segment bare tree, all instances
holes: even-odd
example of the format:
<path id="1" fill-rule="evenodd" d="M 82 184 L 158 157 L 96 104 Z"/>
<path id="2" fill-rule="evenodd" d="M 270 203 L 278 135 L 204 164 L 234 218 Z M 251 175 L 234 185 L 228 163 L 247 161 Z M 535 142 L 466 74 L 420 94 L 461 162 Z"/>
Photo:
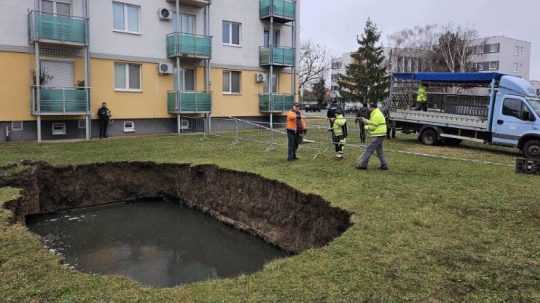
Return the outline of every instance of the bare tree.
<path id="1" fill-rule="evenodd" d="M 472 41 L 478 37 L 477 31 L 459 26 L 455 27 L 451 25 L 448 25 L 444 27 L 438 39 L 438 43 L 435 48 L 435 53 L 438 54 L 450 72 L 465 72 L 470 69 L 470 59 L 473 54 Z"/>
<path id="2" fill-rule="evenodd" d="M 307 85 L 324 77 L 328 67 L 327 54 L 326 49 L 321 46 L 310 41 L 308 41 L 303 43 L 300 50 L 299 59 L 298 77 L 299 81 L 299 86 L 301 92 Z"/>

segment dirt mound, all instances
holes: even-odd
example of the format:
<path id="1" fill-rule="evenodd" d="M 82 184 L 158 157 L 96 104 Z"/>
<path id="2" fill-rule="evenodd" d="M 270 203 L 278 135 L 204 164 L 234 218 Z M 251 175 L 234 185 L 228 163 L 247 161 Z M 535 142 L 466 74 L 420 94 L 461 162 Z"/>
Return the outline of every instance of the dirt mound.
<path id="1" fill-rule="evenodd" d="M 51 213 L 56 211 L 152 198 L 184 202 L 189 206 L 207 213 L 220 221 L 255 235 L 289 252 L 297 253 L 306 249 L 322 247 L 340 235 L 351 226 L 350 213 L 338 208 L 331 207 L 329 203 L 317 195 L 305 194 L 283 183 L 267 179 L 255 174 L 224 169 L 211 165 L 193 166 L 189 164 L 161 164 L 146 162 L 128 162 L 106 163 L 72 166 L 54 166 L 41 162 L 34 163 L 26 162 L 21 164 L 19 170 L 12 167 L 0 171 L 0 186 L 10 186 L 22 188 L 22 196 L 17 200 L 6 203 L 6 207 L 12 210 L 16 221 L 23 222 L 26 216 L 31 215 Z"/>

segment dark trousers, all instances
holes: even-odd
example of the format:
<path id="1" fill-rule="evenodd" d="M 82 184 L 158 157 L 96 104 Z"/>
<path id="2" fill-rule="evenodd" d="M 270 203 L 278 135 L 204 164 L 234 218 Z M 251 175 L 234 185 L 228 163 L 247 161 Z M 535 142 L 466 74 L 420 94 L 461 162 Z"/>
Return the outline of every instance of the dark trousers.
<path id="1" fill-rule="evenodd" d="M 343 136 L 333 136 L 333 142 L 335 146 L 335 149 L 336 153 L 342 153 L 344 148 L 344 145 L 342 141 L 344 139 Z"/>
<path id="2" fill-rule="evenodd" d="M 100 119 L 99 126 L 100 127 L 99 138 L 107 138 L 107 132 L 109 121 L 108 119 Z"/>
<path id="3" fill-rule="evenodd" d="M 367 141 L 367 135 L 366 131 L 365 126 L 363 123 L 359 123 L 360 131 L 360 140 L 361 144 L 365 144 Z"/>
<path id="4" fill-rule="evenodd" d="M 428 108 L 428 106 L 427 102 L 417 102 L 416 110 L 421 111 L 422 111 L 426 112 Z"/>
<path id="5" fill-rule="evenodd" d="M 300 140 L 300 136 L 296 131 L 292 130 L 287 130 L 288 142 L 288 160 L 292 161 L 293 160 L 297 158 L 296 154 L 299 144 Z"/>
<path id="6" fill-rule="evenodd" d="M 380 161 L 381 168 L 388 168 L 388 164 L 385 159 L 384 154 L 383 145 L 385 137 L 381 136 L 382 137 L 374 137 L 371 143 L 369 144 L 364 153 L 358 160 L 357 167 L 363 168 L 367 168 L 370 158 L 375 152 Z"/>

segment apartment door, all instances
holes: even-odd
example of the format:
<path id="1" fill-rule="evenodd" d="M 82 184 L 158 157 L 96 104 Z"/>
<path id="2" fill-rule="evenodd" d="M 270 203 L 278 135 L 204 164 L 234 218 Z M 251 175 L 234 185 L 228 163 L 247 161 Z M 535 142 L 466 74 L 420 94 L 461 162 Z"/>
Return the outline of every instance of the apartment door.
<path id="1" fill-rule="evenodd" d="M 74 67 L 73 62 L 67 61 L 62 61 L 44 60 L 41 65 L 42 73 L 45 79 L 43 86 L 47 87 L 62 88 L 68 88 L 74 86 Z"/>
<path id="2" fill-rule="evenodd" d="M 71 0 L 41 0 L 41 11 L 45 13 L 59 15 L 71 16 L 71 7 L 72 5 Z"/>
<path id="3" fill-rule="evenodd" d="M 280 32 L 279 30 L 275 30 L 274 32 L 273 43 L 273 47 L 279 47 L 280 45 Z M 270 43 L 270 34 L 268 30 L 265 30 L 264 33 L 264 47 L 268 48 Z"/>
<path id="4" fill-rule="evenodd" d="M 186 91 L 195 91 L 195 71 L 192 69 L 184 69 L 183 72 L 183 90 Z"/>

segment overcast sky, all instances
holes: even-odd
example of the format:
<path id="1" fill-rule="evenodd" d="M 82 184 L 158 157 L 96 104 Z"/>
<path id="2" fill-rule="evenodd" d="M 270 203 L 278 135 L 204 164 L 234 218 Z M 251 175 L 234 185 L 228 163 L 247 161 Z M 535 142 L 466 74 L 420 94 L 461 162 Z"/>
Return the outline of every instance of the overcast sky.
<path id="1" fill-rule="evenodd" d="M 383 41 L 392 33 L 419 25 L 452 23 L 458 25 L 464 25 L 476 29 L 481 36 L 489 36 L 502 35 L 532 42 L 531 71 L 531 79 L 540 80 L 540 0 L 411 0 L 405 1 L 389 0 L 302 0 L 300 28 L 302 40 L 311 40 L 327 47 L 334 56 L 358 48 L 355 39 L 356 35 L 362 31 L 367 19 L 371 18 L 379 27 L 383 31 Z"/>

